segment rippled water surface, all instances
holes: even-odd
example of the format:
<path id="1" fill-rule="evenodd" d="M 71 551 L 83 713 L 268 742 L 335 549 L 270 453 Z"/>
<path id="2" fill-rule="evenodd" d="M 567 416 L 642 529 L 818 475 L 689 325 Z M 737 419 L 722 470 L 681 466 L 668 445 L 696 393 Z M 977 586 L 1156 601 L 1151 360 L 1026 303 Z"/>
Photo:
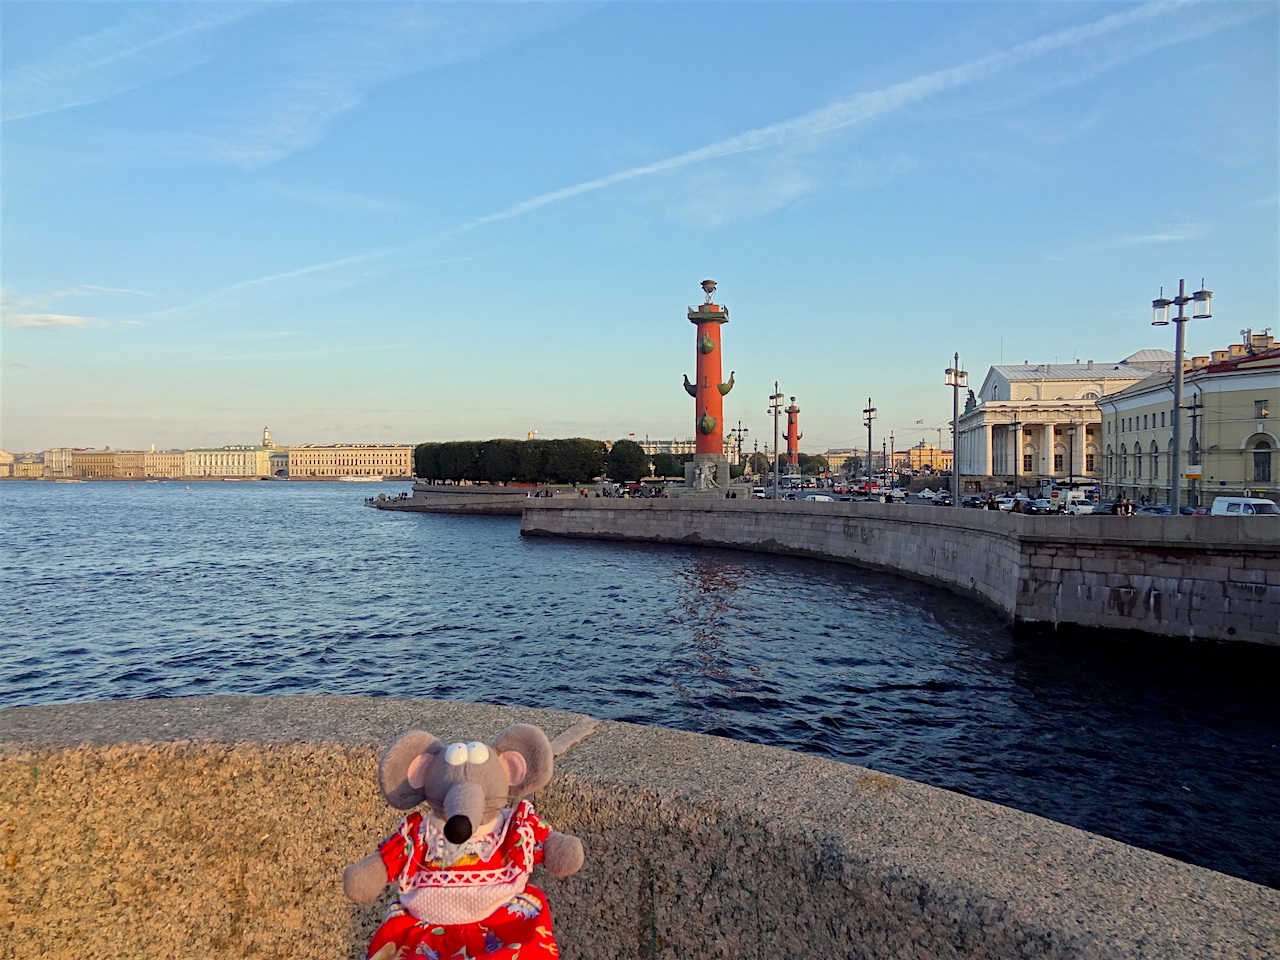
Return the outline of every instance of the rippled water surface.
<path id="1" fill-rule="evenodd" d="M 1280 701 L 1277 651 L 1014 641 L 1008 628 L 980 606 L 914 581 L 833 564 L 720 550 L 522 538 L 515 518 L 467 518 L 373 511 L 360 505 L 371 491 L 399 492 L 408 484 L 276 483 L 12 483 L 0 484 L 6 533 L 2 558 L 4 633 L 0 645 L 0 706 L 103 699 L 225 694 L 365 694 L 519 703 L 727 736 L 849 761 L 1015 807 L 1271 886 L 1280 886 Z"/>

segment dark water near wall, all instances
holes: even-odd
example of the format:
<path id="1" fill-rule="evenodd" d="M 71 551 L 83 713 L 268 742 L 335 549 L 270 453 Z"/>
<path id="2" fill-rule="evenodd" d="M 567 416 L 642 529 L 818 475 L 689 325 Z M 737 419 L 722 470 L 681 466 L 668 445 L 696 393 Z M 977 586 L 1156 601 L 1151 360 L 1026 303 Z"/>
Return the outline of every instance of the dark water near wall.
<path id="1" fill-rule="evenodd" d="M 4 606 L 0 653 L 0 705 L 212 694 L 364 694 L 518 703 L 722 735 L 845 760 L 1019 808 L 1257 882 L 1280 887 L 1280 657 L 1277 652 L 1019 642 L 983 607 L 913 581 L 837 565 L 727 551 L 520 538 L 517 520 L 377 512 L 360 506 L 364 495 L 408 489 L 405 483 L 0 483 L 5 532 L 0 571 Z"/>

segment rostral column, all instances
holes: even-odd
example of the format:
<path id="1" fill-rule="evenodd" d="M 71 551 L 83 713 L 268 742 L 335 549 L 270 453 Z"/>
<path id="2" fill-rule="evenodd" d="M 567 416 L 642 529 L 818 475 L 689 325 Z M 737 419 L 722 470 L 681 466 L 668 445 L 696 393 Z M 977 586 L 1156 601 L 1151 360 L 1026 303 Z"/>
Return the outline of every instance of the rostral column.
<path id="1" fill-rule="evenodd" d="M 787 443 L 787 461 L 789 474 L 799 472 L 798 461 L 799 452 L 798 444 L 803 435 L 798 428 L 798 416 L 800 409 L 795 403 L 795 397 L 790 397 L 791 403 L 785 410 L 788 418 L 786 439 Z"/>
<path id="2" fill-rule="evenodd" d="M 729 463 L 724 453 L 723 398 L 732 388 L 734 382 L 732 370 L 728 382 L 722 382 L 721 339 L 721 326 L 728 321 L 727 307 L 712 302 L 717 284 L 712 280 L 704 280 L 701 285 L 705 295 L 704 304 L 688 308 L 688 318 L 696 327 L 696 382 L 691 384 L 686 374 L 684 384 L 686 391 L 695 399 L 695 454 L 693 462 L 686 466 L 686 491 L 727 491 L 729 483 Z"/>

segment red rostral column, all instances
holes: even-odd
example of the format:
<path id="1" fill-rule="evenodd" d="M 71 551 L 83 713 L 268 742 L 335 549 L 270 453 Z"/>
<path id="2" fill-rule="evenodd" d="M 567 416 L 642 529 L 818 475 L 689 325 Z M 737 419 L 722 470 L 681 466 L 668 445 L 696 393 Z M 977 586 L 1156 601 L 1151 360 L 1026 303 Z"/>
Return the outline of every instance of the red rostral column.
<path id="1" fill-rule="evenodd" d="M 723 398 L 733 387 L 733 371 L 728 382 L 722 382 L 721 341 L 720 326 L 728 321 L 727 307 L 712 302 L 717 283 L 712 280 L 704 280 L 701 285 L 705 295 L 704 304 L 688 309 L 688 319 L 696 325 L 696 383 L 691 384 L 685 375 L 685 389 L 695 400 L 695 452 L 698 457 L 713 455 L 719 458 L 724 456 L 723 421 Z M 723 479 L 727 483 L 727 474 Z"/>
<path id="2" fill-rule="evenodd" d="M 798 429 L 798 414 L 800 410 L 795 403 L 795 397 L 790 397 L 791 403 L 785 410 L 788 416 L 787 427 L 787 462 L 789 466 L 798 466 L 798 444 L 803 435 Z"/>

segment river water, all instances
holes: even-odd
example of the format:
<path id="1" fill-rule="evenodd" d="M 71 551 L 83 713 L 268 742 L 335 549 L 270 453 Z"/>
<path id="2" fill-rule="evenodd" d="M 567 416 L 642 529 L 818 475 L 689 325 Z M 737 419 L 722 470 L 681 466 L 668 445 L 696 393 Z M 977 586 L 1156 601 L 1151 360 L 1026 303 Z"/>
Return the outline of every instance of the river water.
<path id="1" fill-rule="evenodd" d="M 1014 807 L 1273 887 L 1280 887 L 1280 651 L 1203 646 L 1015 641 L 1008 627 L 976 603 L 903 578 L 822 562 L 721 550 L 520 537 L 516 518 L 472 518 L 374 511 L 360 505 L 365 495 L 408 489 L 408 483 L 55 483 L 11 481 L 0 484 L 6 537 L 0 560 L 4 632 L 0 641 L 0 706 L 110 699 L 225 694 L 362 694 L 514 703 L 725 736 L 847 761 Z"/>

